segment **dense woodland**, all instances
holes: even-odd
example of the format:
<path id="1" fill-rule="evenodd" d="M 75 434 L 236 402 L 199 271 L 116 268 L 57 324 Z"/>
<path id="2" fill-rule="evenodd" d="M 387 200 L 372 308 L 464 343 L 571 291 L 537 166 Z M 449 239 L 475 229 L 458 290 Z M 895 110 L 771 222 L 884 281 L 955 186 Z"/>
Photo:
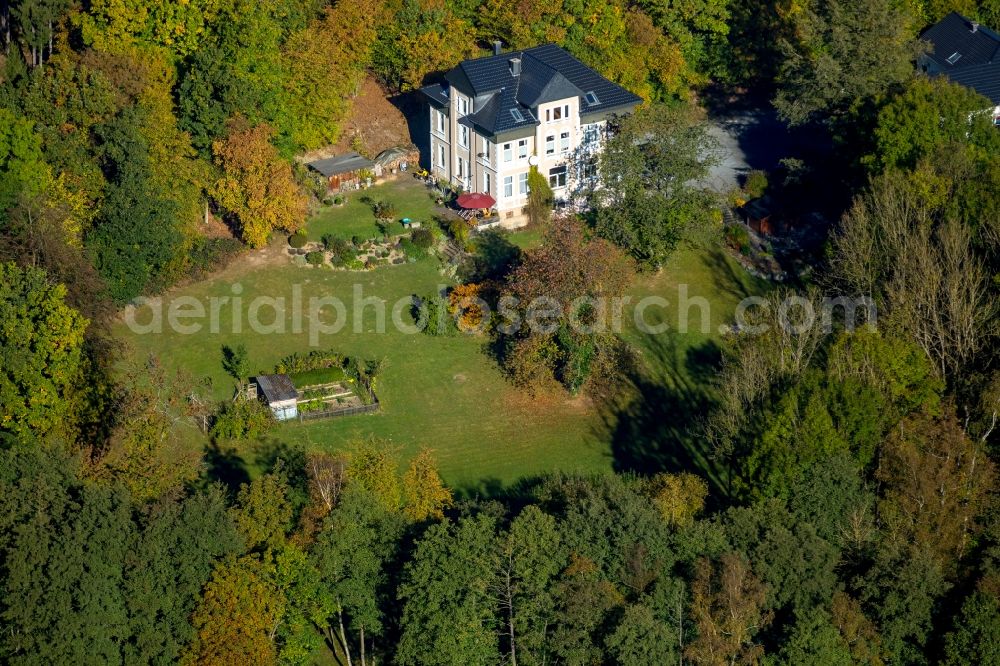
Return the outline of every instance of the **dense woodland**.
<path id="1" fill-rule="evenodd" d="M 245 0 L 8 0 L 0 6 L 0 658 L 4 663 L 307 663 L 324 648 L 346 664 L 736 664 L 1000 664 L 1000 483 L 999 476 L 1000 134 L 980 112 L 990 104 L 968 89 L 916 75 L 920 30 L 954 9 L 1000 29 L 997 0 L 522 0 L 390 0 L 249 2 Z M 879 306 L 878 328 L 740 336 L 729 346 L 714 377 L 722 398 L 703 419 L 676 413 L 720 473 L 716 480 L 651 463 L 630 473 L 590 477 L 551 473 L 489 496 L 457 496 L 440 480 L 430 450 L 406 461 L 378 440 L 349 443 L 341 455 L 275 449 L 265 475 L 228 486 L 206 475 L 205 458 L 172 441 L 173 422 L 215 413 L 196 381 L 122 354 L 108 327 L 120 304 L 197 276 L 233 255 L 303 225 L 315 188 L 291 156 L 335 141 L 360 81 L 372 74 L 392 93 L 404 94 L 465 57 L 486 53 L 495 38 L 513 49 L 551 40 L 648 101 L 638 115 L 620 122 L 599 165 L 619 186 L 592 193 L 593 212 L 581 219 L 549 218 L 541 186 L 533 206 L 547 233 L 540 248 L 471 267 L 462 293 L 480 295 L 614 296 L 638 272 L 656 271 L 681 242 L 714 242 L 718 203 L 689 184 L 707 167 L 700 101 L 734 91 L 772 102 L 787 122 L 819 126 L 838 148 L 820 186 L 807 163 L 788 176 L 790 184 L 837 191 L 842 214 L 810 279 L 791 288 L 808 300 L 825 295 L 870 296 Z M 556 333 L 493 332 L 499 361 L 525 390 L 604 394 L 631 360 L 627 344 L 608 334 L 579 334 L 562 325 Z M 254 406 L 235 404 L 214 415 L 216 438 L 252 437 L 270 426 Z M 199 229 L 207 208 L 231 224 L 235 239 L 207 239 Z M 673 446 L 660 423 L 635 422 L 636 440 Z"/>

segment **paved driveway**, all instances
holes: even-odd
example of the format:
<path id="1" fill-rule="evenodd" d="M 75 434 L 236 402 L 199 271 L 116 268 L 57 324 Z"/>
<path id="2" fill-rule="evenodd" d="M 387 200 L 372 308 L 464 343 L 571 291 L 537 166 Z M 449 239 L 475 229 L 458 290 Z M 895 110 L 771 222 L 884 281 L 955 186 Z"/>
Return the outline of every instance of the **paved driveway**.
<path id="1" fill-rule="evenodd" d="M 721 163 L 712 169 L 707 184 L 717 191 L 725 192 L 740 185 L 741 176 L 754 169 L 762 169 L 770 172 L 778 168 L 781 159 L 788 157 L 806 158 L 820 150 L 828 150 L 823 144 L 822 135 L 813 128 L 788 128 L 777 116 L 773 110 L 759 110 L 711 119 L 710 134 L 718 140 L 722 152 Z"/>

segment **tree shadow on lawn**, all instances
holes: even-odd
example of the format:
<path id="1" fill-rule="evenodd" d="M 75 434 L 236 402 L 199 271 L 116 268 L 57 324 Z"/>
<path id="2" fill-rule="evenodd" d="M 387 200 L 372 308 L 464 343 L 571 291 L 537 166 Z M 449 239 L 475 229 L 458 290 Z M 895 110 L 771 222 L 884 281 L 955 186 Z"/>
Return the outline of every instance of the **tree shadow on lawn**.
<path id="1" fill-rule="evenodd" d="M 736 302 L 740 301 L 759 292 L 761 289 L 754 289 L 754 283 L 757 279 L 750 275 L 721 249 L 716 248 L 704 253 L 701 260 L 710 272 L 714 286 L 719 294 Z M 731 318 L 732 313 L 727 313 L 727 318 Z"/>
<path id="2" fill-rule="evenodd" d="M 207 445 L 204 458 L 207 468 L 207 476 L 210 480 L 222 483 L 234 497 L 240 486 L 251 481 L 247 463 L 233 446 L 221 446 L 214 442 Z"/>
<path id="3" fill-rule="evenodd" d="M 723 490 L 724 469 L 712 456 L 704 430 L 705 420 L 717 401 L 712 393 L 712 382 L 721 362 L 721 349 L 715 341 L 709 340 L 695 346 L 683 348 L 676 333 L 670 331 L 664 334 L 651 335 L 643 342 L 638 367 L 625 371 L 623 390 L 602 407 L 603 437 L 609 438 L 615 471 L 648 475 L 660 472 L 690 472 L 701 476 L 716 490 Z"/>

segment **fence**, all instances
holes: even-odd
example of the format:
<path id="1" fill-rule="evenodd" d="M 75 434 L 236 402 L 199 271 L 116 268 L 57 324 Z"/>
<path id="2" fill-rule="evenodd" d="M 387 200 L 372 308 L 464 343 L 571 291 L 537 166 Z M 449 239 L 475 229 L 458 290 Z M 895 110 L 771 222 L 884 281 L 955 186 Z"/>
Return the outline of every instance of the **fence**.
<path id="1" fill-rule="evenodd" d="M 380 403 L 376 401 L 371 404 L 345 407 L 322 411 L 298 412 L 298 419 L 300 423 L 307 420 L 348 416 L 378 411 L 380 408 Z"/>

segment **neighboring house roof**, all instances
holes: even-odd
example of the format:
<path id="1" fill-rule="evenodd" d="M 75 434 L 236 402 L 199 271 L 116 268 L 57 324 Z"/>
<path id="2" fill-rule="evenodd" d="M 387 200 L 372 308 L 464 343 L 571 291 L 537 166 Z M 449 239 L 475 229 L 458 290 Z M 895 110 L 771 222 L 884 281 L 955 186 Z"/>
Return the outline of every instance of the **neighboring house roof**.
<path id="1" fill-rule="evenodd" d="M 486 133 L 494 135 L 538 125 L 536 110 L 539 104 L 574 97 L 580 98 L 581 115 L 602 115 L 641 103 L 641 98 L 602 76 L 556 45 L 547 44 L 520 51 L 515 51 L 464 61 L 447 73 L 445 78 L 449 85 L 474 98 L 472 113 L 462 119 L 463 124 L 477 127 Z M 425 95 L 437 106 L 448 105 L 447 89 L 440 84 L 422 88 Z M 519 69 L 512 67 L 512 60 L 519 60 Z"/>
<path id="2" fill-rule="evenodd" d="M 946 73 L 950 75 L 951 71 L 967 67 L 991 63 L 995 61 L 1000 51 L 1000 35 L 986 27 L 980 25 L 957 13 L 952 12 L 922 34 L 922 39 L 932 44 L 932 51 L 926 55 L 932 60 Z"/>
<path id="3" fill-rule="evenodd" d="M 272 404 L 289 400 L 297 399 L 298 394 L 292 381 L 286 374 L 276 374 L 274 375 L 258 375 L 255 379 L 259 389 L 263 394 L 268 404 Z"/>
<path id="4" fill-rule="evenodd" d="M 310 162 L 307 166 L 327 177 L 348 173 L 364 169 L 371 169 L 375 164 L 370 160 L 353 151 L 342 155 Z"/>
<path id="5" fill-rule="evenodd" d="M 972 89 L 991 100 L 993 104 L 1000 105 L 1000 61 L 991 63 L 960 68 L 946 74 L 951 81 Z"/>

